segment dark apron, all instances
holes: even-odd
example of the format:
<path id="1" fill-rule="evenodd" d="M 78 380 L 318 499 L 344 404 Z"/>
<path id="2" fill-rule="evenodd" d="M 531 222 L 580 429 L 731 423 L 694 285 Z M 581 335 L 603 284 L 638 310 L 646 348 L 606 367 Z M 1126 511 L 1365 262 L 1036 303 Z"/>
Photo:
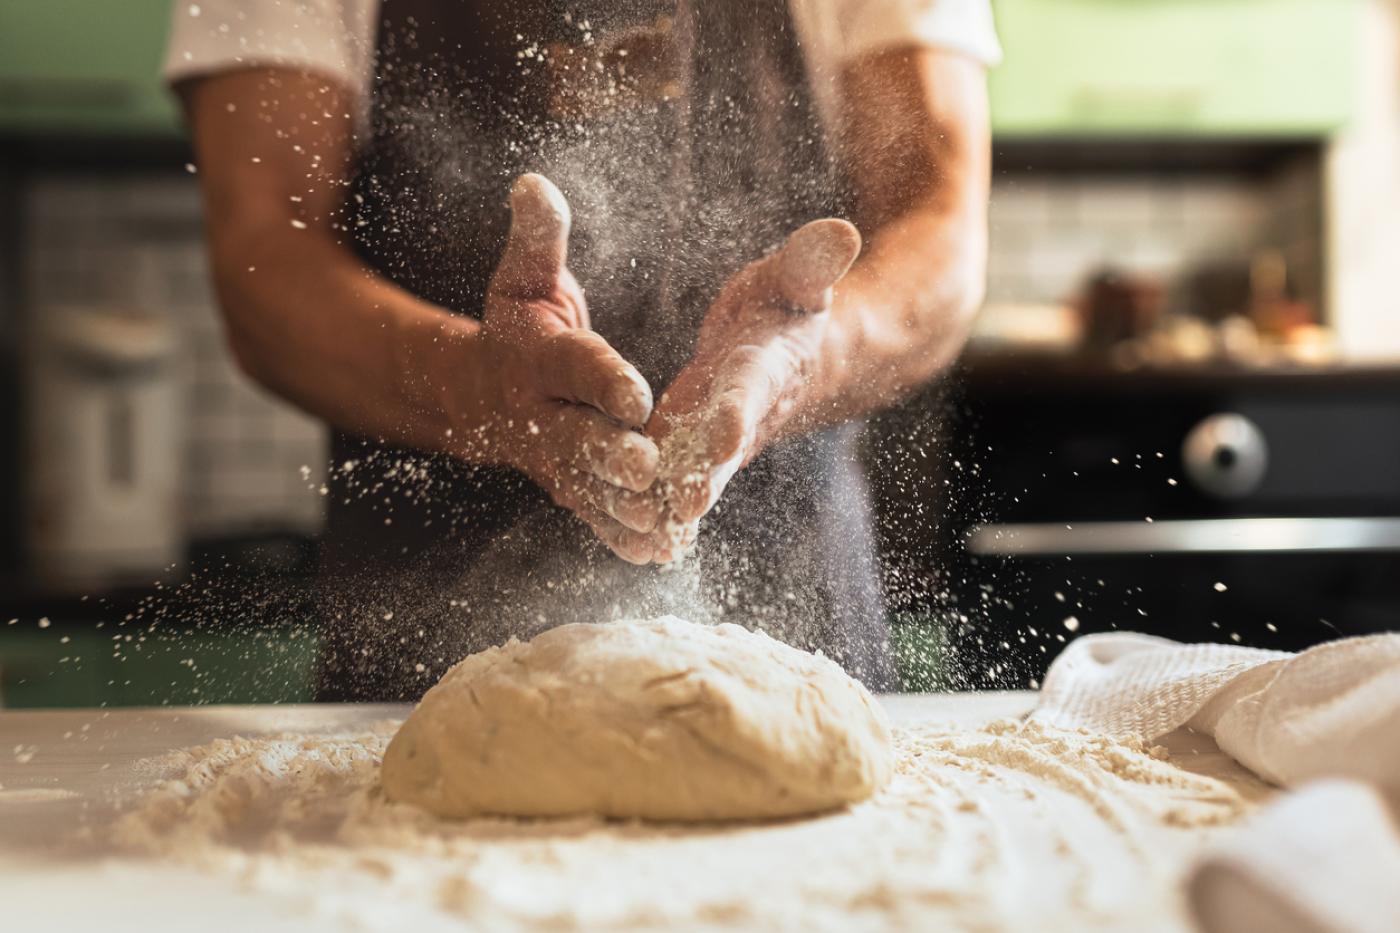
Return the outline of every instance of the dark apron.
<path id="1" fill-rule="evenodd" d="M 480 317 L 486 285 L 505 244 L 508 186 L 523 171 L 541 171 L 559 185 L 574 210 L 569 265 L 585 289 L 593 326 L 644 374 L 658 396 L 689 357 L 703 312 L 723 282 L 807 220 L 838 213 L 844 198 L 826 157 L 785 0 L 641 10 L 595 0 L 596 11 L 527 0 L 514 3 L 384 0 L 371 117 L 345 219 L 362 257 L 398 285 L 453 312 Z M 319 682 L 322 699 L 415 699 L 466 653 L 567 622 L 674 613 L 700 622 L 729 618 L 832 657 L 875 689 L 894 686 L 870 520 L 869 497 L 853 424 L 774 445 L 738 474 L 702 525 L 697 551 L 676 568 L 635 567 L 612 555 L 587 528 L 518 473 L 335 435 L 321 597 L 324 650 Z M 593 112 L 560 114 L 562 81 L 530 49 L 562 43 L 588 50 L 620 31 L 655 24 L 657 14 L 671 14 L 665 94 L 627 94 L 647 64 L 634 64 Z"/>

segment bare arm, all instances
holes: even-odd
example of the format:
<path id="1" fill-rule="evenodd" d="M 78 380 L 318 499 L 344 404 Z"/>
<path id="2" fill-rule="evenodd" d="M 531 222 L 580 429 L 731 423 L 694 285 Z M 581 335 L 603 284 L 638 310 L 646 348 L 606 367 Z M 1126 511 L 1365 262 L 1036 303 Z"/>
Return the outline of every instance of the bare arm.
<path id="1" fill-rule="evenodd" d="M 347 194 L 351 154 L 351 102 L 339 87 L 315 75 L 272 69 L 229 72 L 193 82 L 181 89 L 194 139 L 206 205 L 207 233 L 215 281 L 231 347 L 239 363 L 254 380 L 335 425 L 373 437 L 434 450 L 444 449 L 452 422 L 441 395 L 444 385 L 428 373 L 456 365 L 455 383 L 468 382 L 482 369 L 473 363 L 478 325 L 420 301 L 369 270 L 346 245 L 347 234 L 331 226 Z M 461 397 L 484 396 L 481 387 L 464 387 Z"/>
<path id="2" fill-rule="evenodd" d="M 313 74 L 273 69 L 236 71 L 194 81 L 182 88 L 200 169 L 214 277 L 232 352 L 252 379 L 338 427 L 402 444 L 442 451 L 452 426 L 451 407 L 440 397 L 446 384 L 454 384 L 463 398 L 485 395 L 480 387 L 461 386 L 481 370 L 475 363 L 477 324 L 426 304 L 373 273 L 346 246 L 347 234 L 331 226 L 348 192 L 351 150 L 351 101 L 337 85 Z M 457 370 L 451 381 L 437 376 L 446 370 Z"/>
<path id="3" fill-rule="evenodd" d="M 958 355 L 983 296 L 985 283 L 990 150 L 984 67 L 961 55 L 921 49 L 891 50 L 849 66 L 841 80 L 844 127 L 839 148 L 857 195 L 855 222 L 867 239 L 864 254 L 835 287 L 832 317 L 797 420 L 799 428 L 857 416 L 891 404 L 938 373 Z"/>
<path id="4" fill-rule="evenodd" d="M 336 219 L 347 192 L 352 152 L 350 102 L 345 91 L 319 77 L 285 69 L 232 71 L 193 82 L 182 89 L 200 166 L 214 276 L 232 350 L 251 378 L 333 424 L 369 437 L 521 469 L 562 505 L 582 516 L 610 543 L 626 528 L 651 528 L 656 511 L 629 493 L 649 487 L 656 473 L 656 448 L 636 432 L 651 412 L 651 393 L 642 377 L 589 327 L 583 295 L 566 266 L 570 210 L 555 187 L 538 176 L 524 176 L 513 191 L 511 240 L 489 287 L 481 324 L 422 301 L 366 267 L 352 252 Z"/>
<path id="5" fill-rule="evenodd" d="M 924 49 L 889 50 L 848 67 L 841 80 L 843 128 L 839 149 L 857 193 L 856 222 L 869 235 L 864 255 L 852 265 L 862 245 L 855 227 L 834 219 L 811 222 L 792 235 L 783 247 L 733 276 L 706 313 L 693 358 L 663 395 L 648 430 L 661 443 L 662 463 L 656 494 L 666 505 L 665 517 L 651 535 L 629 535 L 628 548 L 659 561 L 673 560 L 695 536 L 699 520 L 717 501 L 732 475 L 775 438 L 832 424 L 887 406 L 934 375 L 958 354 L 982 295 L 985 272 L 989 137 L 983 67 L 959 55 Z"/>

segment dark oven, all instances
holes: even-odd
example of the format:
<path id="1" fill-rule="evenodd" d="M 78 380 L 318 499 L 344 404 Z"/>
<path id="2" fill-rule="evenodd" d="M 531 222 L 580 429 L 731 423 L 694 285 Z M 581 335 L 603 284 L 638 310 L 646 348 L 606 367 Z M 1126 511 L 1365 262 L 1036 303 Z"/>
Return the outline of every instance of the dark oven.
<path id="1" fill-rule="evenodd" d="M 1201 370 L 1127 373 L 1067 362 L 969 365 L 955 392 L 955 416 L 939 461 L 940 485 L 947 490 L 930 571 L 943 581 L 938 597 L 962 653 L 984 659 L 983 684 L 1010 686 L 1037 679 L 1065 641 L 1085 632 L 1135 630 L 1187 641 L 1233 642 L 1294 650 L 1329 638 L 1393 629 L 1400 623 L 1400 370 L 1348 369 L 1295 371 Z"/>

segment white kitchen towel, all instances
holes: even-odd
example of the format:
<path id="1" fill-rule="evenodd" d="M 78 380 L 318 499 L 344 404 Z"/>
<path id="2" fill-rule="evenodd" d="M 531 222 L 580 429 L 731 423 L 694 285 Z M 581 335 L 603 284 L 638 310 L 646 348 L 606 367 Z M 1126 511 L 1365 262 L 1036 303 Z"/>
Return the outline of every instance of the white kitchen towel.
<path id="1" fill-rule="evenodd" d="M 1352 781 L 1331 780 L 1315 782 L 1282 797 L 1251 818 L 1239 832 L 1224 839 L 1200 860 L 1187 882 L 1187 898 L 1199 929 L 1205 933 L 1394 933 L 1400 929 L 1400 839 L 1382 800 L 1370 788 Z"/>
<path id="2" fill-rule="evenodd" d="M 1221 750 L 1266 780 L 1285 786 L 1324 776 L 1350 777 L 1379 786 L 1400 801 L 1400 634 L 1375 635 L 1328 642 L 1297 654 L 1227 645 L 1183 644 L 1157 637 L 1128 633 L 1090 635 L 1075 641 L 1050 665 L 1033 718 L 1051 725 L 1152 741 L 1184 725 L 1213 736 Z"/>

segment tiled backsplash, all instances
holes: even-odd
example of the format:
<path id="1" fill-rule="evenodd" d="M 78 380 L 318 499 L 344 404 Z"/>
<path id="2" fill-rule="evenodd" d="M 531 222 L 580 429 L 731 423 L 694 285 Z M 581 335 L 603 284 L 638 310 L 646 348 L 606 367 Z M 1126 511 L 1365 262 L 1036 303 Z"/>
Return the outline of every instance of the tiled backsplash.
<path id="1" fill-rule="evenodd" d="M 225 343 L 210 284 L 202 240 L 199 194 L 194 179 L 165 176 L 86 177 L 68 175 L 37 179 L 25 197 L 26 306 L 30 316 L 70 305 L 116 306 L 166 314 L 175 326 L 181 348 L 178 376 L 185 401 L 185 509 L 188 533 L 198 536 L 261 532 L 315 532 L 323 520 L 323 499 L 314 490 L 324 472 L 326 447 L 324 426 L 255 386 L 237 369 Z M 309 480 L 302 477 L 303 464 L 313 469 Z"/>
<path id="2" fill-rule="evenodd" d="M 990 209 L 989 303 L 1056 303 L 1072 301 L 1091 274 L 1107 266 L 1160 279 L 1172 289 L 1173 310 L 1187 311 L 1180 288 L 1189 274 L 1204 263 L 1246 262 L 1260 249 L 1282 250 L 1300 297 L 1316 305 L 1321 299 L 1321 211 L 1316 161 L 1305 158 L 1264 178 L 1229 175 L 1125 175 L 1008 173 L 994 180 Z"/>

